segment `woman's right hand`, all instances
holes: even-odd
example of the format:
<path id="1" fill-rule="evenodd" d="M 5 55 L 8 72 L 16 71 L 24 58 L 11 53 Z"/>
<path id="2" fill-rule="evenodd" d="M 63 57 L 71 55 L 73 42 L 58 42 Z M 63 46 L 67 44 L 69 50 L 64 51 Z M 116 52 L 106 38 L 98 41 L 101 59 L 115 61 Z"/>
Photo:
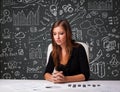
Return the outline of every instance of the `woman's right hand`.
<path id="1" fill-rule="evenodd" d="M 57 83 L 65 82 L 64 81 L 65 75 L 64 77 L 63 72 L 64 71 L 54 71 L 52 74 L 52 82 Z"/>

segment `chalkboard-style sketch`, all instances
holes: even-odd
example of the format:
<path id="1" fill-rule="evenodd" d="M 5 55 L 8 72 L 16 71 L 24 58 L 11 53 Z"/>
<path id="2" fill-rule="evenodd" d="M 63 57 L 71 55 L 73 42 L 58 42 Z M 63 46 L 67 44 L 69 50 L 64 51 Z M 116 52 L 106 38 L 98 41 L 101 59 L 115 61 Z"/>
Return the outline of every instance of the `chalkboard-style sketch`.
<path id="1" fill-rule="evenodd" d="M 96 58 L 89 63 L 91 64 L 95 62 L 99 60 L 97 59 L 101 59 L 100 58 L 103 54 L 102 50 L 98 50 L 100 51 L 98 52 Z"/>
<path id="2" fill-rule="evenodd" d="M 11 79 L 11 77 L 12 77 L 10 73 L 4 73 L 2 77 L 4 79 Z"/>
<path id="3" fill-rule="evenodd" d="M 109 26 L 110 25 L 115 25 L 119 24 L 119 18 L 116 16 L 112 16 L 108 17 Z"/>
<path id="4" fill-rule="evenodd" d="M 95 18 L 94 21 L 95 25 L 100 26 L 104 24 L 104 22 L 99 18 Z"/>
<path id="5" fill-rule="evenodd" d="M 87 20 L 85 21 L 80 24 L 80 26 L 83 30 L 84 29 L 88 29 L 92 26 L 90 21 Z"/>
<path id="6" fill-rule="evenodd" d="M 32 3 L 38 0 L 17 0 L 17 2 L 26 3 L 24 4 Z"/>
<path id="7" fill-rule="evenodd" d="M 92 37 L 97 37 L 99 34 L 96 29 L 89 29 L 87 32 L 88 35 Z"/>
<path id="8" fill-rule="evenodd" d="M 106 19 L 108 17 L 108 13 L 106 12 L 102 12 L 102 18 Z"/>
<path id="9" fill-rule="evenodd" d="M 7 79 L 42 79 L 45 67 L 47 52 L 47 48 L 51 40 L 50 32 L 52 24 L 58 19 L 67 19 L 71 25 L 72 31 L 72 36 L 75 40 L 87 43 L 89 46 L 89 61 L 91 75 L 91 79 L 120 79 L 120 39 L 120 4 L 120 0 L 1 0 L 0 3 L 0 60 L 0 78 Z"/>
<path id="10" fill-rule="evenodd" d="M 12 18 L 10 16 L 10 11 L 7 9 L 6 8 L 3 12 L 3 16 L 4 17 L 0 18 L 0 23 L 3 24 L 12 22 Z"/>
<path id="11" fill-rule="evenodd" d="M 112 71 L 112 75 L 115 77 L 119 76 L 120 71 L 116 69 Z"/>
<path id="12" fill-rule="evenodd" d="M 40 47 L 39 46 L 36 48 L 30 48 L 29 53 L 29 59 L 41 59 L 42 57 L 42 52 Z"/>
<path id="13" fill-rule="evenodd" d="M 85 9 L 81 9 L 77 14 L 71 21 L 70 23 L 71 23 L 79 19 L 79 18 L 83 18 L 85 16 L 86 12 L 86 10 Z"/>
<path id="14" fill-rule="evenodd" d="M 102 40 L 103 44 L 103 48 L 107 50 L 105 51 L 110 51 L 115 49 L 116 47 L 116 41 L 115 40 L 109 41 L 110 39 L 108 36 L 106 38 L 105 36 Z"/>
<path id="15" fill-rule="evenodd" d="M 3 33 L 2 31 L 2 38 L 5 39 L 10 39 L 11 37 L 11 36 L 10 32 L 8 28 L 5 28 Z"/>
<path id="16" fill-rule="evenodd" d="M 95 10 L 91 11 L 88 13 L 87 12 L 86 18 L 92 18 L 90 17 L 97 16 L 99 14 L 98 11 L 93 11 Z"/>
<path id="17" fill-rule="evenodd" d="M 37 37 L 29 37 L 29 43 L 34 43 L 39 42 L 43 42 L 44 36 L 43 38 L 43 34 L 40 34 L 42 35 L 38 35 Z"/>
<path id="18" fill-rule="evenodd" d="M 102 27 L 98 27 L 100 33 L 107 33 L 107 31 L 105 27 L 106 26 L 100 26 Z"/>
<path id="19" fill-rule="evenodd" d="M 21 39 L 25 38 L 25 34 L 23 32 L 19 32 L 15 34 L 15 38 L 20 39 Z"/>
<path id="20" fill-rule="evenodd" d="M 69 5 L 63 5 L 62 7 L 65 13 L 69 12 L 67 13 L 73 13 L 74 9 L 73 9 L 71 4 L 67 4 Z"/>
<path id="21" fill-rule="evenodd" d="M 22 49 L 18 49 L 18 55 L 24 55 L 24 50 Z"/>
<path id="22" fill-rule="evenodd" d="M 83 31 L 77 28 L 73 28 L 72 31 L 72 38 L 76 40 L 83 40 L 82 32 Z"/>
<path id="23" fill-rule="evenodd" d="M 39 25 L 39 8 L 41 7 L 38 7 L 37 12 L 36 10 L 35 15 L 33 11 L 30 11 L 27 16 L 25 14 L 23 10 L 17 12 L 17 13 L 16 15 L 14 11 L 13 14 L 13 25 L 18 26 L 26 26 Z"/>
<path id="24" fill-rule="evenodd" d="M 34 74 L 33 77 L 33 79 L 38 79 L 39 78 L 38 74 Z"/>
<path id="25" fill-rule="evenodd" d="M 9 47 L 10 46 L 10 42 L 6 42 L 6 47 L 0 50 L 2 51 L 0 55 L 0 57 L 3 57 L 1 58 L 6 57 L 17 56 L 17 52 L 14 52 L 13 48 Z"/>
<path id="26" fill-rule="evenodd" d="M 106 72 L 105 67 L 105 62 L 99 61 L 101 62 L 91 64 L 90 67 L 91 71 L 93 74 L 97 74 L 100 78 L 102 78 L 106 76 L 106 74 L 105 70 Z"/>
<path id="27" fill-rule="evenodd" d="M 35 67 L 27 67 L 27 71 L 26 69 L 27 73 L 40 73 L 38 74 L 42 73 L 41 68 L 43 67 L 40 66 L 36 66 L 38 67 L 33 68 Z"/>
<path id="28" fill-rule="evenodd" d="M 105 62 L 101 62 L 101 60 L 98 64 L 98 75 L 101 79 L 102 78 L 106 75 L 105 72 L 106 74 L 105 69 Z"/>
<path id="29" fill-rule="evenodd" d="M 3 7 L 14 5 L 16 4 L 15 1 L 15 0 L 2 0 Z M 16 0 L 17 1 L 19 0 Z"/>
<path id="30" fill-rule="evenodd" d="M 55 4 L 51 5 L 50 6 L 50 12 L 55 16 L 57 16 L 57 5 L 53 5 Z"/>
<path id="31" fill-rule="evenodd" d="M 20 76 L 21 72 L 20 74 L 20 71 L 15 71 L 14 74 L 16 76 Z"/>
<path id="32" fill-rule="evenodd" d="M 30 32 L 33 33 L 37 32 L 38 30 L 36 26 L 31 26 L 30 28 Z"/>
<path id="33" fill-rule="evenodd" d="M 113 10 L 113 4 L 112 0 L 90 0 L 92 1 L 88 1 L 88 9 L 91 10 Z"/>
<path id="34" fill-rule="evenodd" d="M 120 35 L 112 34 L 114 33 L 109 33 L 108 36 L 113 37 L 119 39 L 120 37 Z"/>
<path id="35" fill-rule="evenodd" d="M 9 61 L 8 66 L 9 69 L 13 69 L 17 68 L 17 62 L 15 61 Z"/>
<path id="36" fill-rule="evenodd" d="M 118 67 L 120 64 L 120 62 L 117 60 L 116 55 L 117 54 L 112 54 L 112 58 L 109 62 L 112 67 Z"/>

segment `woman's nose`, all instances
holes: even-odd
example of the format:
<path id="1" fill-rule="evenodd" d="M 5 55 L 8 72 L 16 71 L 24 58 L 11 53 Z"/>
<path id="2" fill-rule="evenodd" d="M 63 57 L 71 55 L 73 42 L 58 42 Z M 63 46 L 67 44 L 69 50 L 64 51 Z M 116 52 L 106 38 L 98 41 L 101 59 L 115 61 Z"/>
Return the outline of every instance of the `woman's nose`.
<path id="1" fill-rule="evenodd" d="M 57 39 L 59 39 L 59 34 L 57 34 Z"/>

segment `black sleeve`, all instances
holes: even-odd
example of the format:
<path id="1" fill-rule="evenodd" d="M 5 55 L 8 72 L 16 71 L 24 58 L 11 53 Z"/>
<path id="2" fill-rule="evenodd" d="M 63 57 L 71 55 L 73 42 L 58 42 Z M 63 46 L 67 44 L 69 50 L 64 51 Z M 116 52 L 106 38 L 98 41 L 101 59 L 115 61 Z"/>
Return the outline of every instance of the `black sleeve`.
<path id="1" fill-rule="evenodd" d="M 90 76 L 89 64 L 86 52 L 83 46 L 81 44 L 79 47 L 79 53 L 80 67 L 81 73 L 84 74 L 85 78 L 85 80 L 88 80 Z"/>
<path id="2" fill-rule="evenodd" d="M 46 67 L 44 75 L 46 73 L 52 73 L 54 69 L 54 64 L 53 59 L 51 54 L 50 54 L 48 63 Z"/>

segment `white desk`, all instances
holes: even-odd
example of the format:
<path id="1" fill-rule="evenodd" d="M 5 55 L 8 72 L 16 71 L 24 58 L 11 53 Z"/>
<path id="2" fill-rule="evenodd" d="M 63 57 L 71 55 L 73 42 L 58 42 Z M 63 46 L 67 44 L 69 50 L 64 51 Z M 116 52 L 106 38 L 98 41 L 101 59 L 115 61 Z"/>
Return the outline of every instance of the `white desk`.
<path id="1" fill-rule="evenodd" d="M 102 81 L 98 80 L 98 81 L 93 80 L 81 82 L 63 83 L 65 84 L 54 84 L 54 83 L 43 80 L 2 80 L 1 78 L 0 83 L 0 92 L 56 92 L 54 91 L 59 92 L 120 92 L 120 80 L 116 81 L 118 80 L 114 81 L 105 81 L 103 80 L 104 81 L 100 80 Z"/>

